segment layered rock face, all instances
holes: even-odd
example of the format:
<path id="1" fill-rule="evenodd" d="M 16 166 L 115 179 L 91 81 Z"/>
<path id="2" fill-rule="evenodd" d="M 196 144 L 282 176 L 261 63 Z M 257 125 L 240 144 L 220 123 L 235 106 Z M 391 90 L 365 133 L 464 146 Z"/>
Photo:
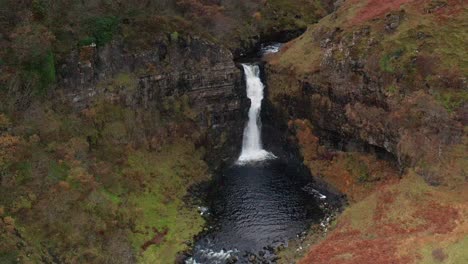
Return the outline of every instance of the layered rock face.
<path id="1" fill-rule="evenodd" d="M 336 12 L 310 28 L 304 35 L 286 45 L 278 56 L 270 58 L 267 72 L 271 100 L 280 108 L 287 118 L 308 118 L 317 129 L 345 140 L 356 140 L 382 149 L 394 155 L 402 168 L 416 167 L 424 178 L 434 183 L 441 181 L 441 172 L 426 164 L 440 163 L 449 157 L 452 147 L 460 145 L 465 134 L 462 127 L 466 127 L 466 69 L 461 51 L 457 45 L 463 44 L 454 25 L 462 21 L 465 15 L 458 5 L 439 7 L 437 13 L 429 13 L 431 3 L 415 3 L 409 0 L 407 5 L 401 7 L 396 3 L 381 10 L 376 6 L 361 4 L 355 7 L 350 4 L 343 6 Z M 352 8 L 358 8 L 358 15 L 352 18 Z M 435 29 L 426 25 L 434 25 Z"/>
<path id="2" fill-rule="evenodd" d="M 175 97 L 188 96 L 190 106 L 197 112 L 196 122 L 203 127 L 224 126 L 231 122 L 241 121 L 241 101 L 244 91 L 242 87 L 241 72 L 234 64 L 231 53 L 227 50 L 201 39 L 189 37 L 185 38 L 173 36 L 171 37 L 160 37 L 155 43 L 154 49 L 138 52 L 132 52 L 119 41 L 115 41 L 103 48 L 99 49 L 94 45 L 84 47 L 70 56 L 66 63 L 60 67 L 60 86 L 62 86 L 66 96 L 78 108 L 91 104 L 95 98 L 102 96 L 111 100 L 120 102 L 127 106 L 148 108 L 155 107 L 162 103 L 164 98 L 175 96 Z"/>

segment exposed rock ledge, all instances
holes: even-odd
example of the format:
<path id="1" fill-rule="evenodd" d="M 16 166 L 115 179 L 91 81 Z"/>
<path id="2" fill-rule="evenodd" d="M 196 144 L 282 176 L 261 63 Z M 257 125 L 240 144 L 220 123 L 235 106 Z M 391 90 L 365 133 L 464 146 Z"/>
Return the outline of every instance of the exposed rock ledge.
<path id="1" fill-rule="evenodd" d="M 82 108 L 94 101 L 99 95 L 111 100 L 120 102 L 127 106 L 133 107 L 137 106 L 146 108 L 158 106 L 164 97 L 188 95 L 191 107 L 198 113 L 197 122 L 203 127 L 211 127 L 224 126 L 231 122 L 237 122 L 242 120 L 241 104 L 244 91 L 242 81 L 240 69 L 236 68 L 231 53 L 227 50 L 216 45 L 195 37 L 178 37 L 162 36 L 157 39 L 154 49 L 136 52 L 132 52 L 120 41 L 114 41 L 101 49 L 94 45 L 86 46 L 71 54 L 67 60 L 59 69 L 60 75 L 59 85 L 63 88 L 66 97 L 78 108 Z M 107 84 L 113 80 L 117 79 L 111 89 Z"/>

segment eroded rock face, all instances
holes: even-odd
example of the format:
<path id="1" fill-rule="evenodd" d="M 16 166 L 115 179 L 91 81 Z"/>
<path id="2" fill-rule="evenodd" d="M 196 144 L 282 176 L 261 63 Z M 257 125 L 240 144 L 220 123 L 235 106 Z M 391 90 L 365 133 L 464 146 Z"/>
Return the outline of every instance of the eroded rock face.
<path id="1" fill-rule="evenodd" d="M 92 105 L 99 100 L 111 101 L 133 109 L 156 110 L 163 115 L 177 116 L 174 112 L 179 110 L 185 116 L 192 120 L 204 135 L 200 145 L 208 149 L 206 159 L 215 167 L 236 157 L 240 150 L 245 114 L 244 109 L 248 109 L 241 69 L 236 67 L 231 52 L 226 49 L 202 39 L 194 37 L 172 36 L 155 36 L 154 48 L 149 50 L 133 51 L 122 42 L 117 40 L 100 49 L 94 45 L 84 47 L 70 55 L 68 59 L 59 69 L 59 93 L 63 93 L 64 98 L 79 110 Z M 194 133 L 197 131 L 186 131 L 186 133 Z"/>
<path id="2" fill-rule="evenodd" d="M 94 45 L 84 47 L 72 54 L 67 61 L 60 68 L 60 84 L 66 96 L 76 107 L 81 108 L 92 103 L 99 96 L 131 106 L 148 108 L 162 103 L 163 99 L 167 97 L 188 95 L 191 107 L 198 113 L 197 120 L 199 124 L 204 127 L 224 126 L 231 122 L 236 122 L 242 120 L 241 103 L 244 92 L 240 69 L 236 68 L 231 53 L 227 50 L 201 39 L 189 37 L 160 37 L 152 50 L 132 52 L 118 40 L 100 49 Z"/>
<path id="3" fill-rule="evenodd" d="M 381 71 L 383 59 L 377 58 L 380 46 L 370 28 L 364 26 L 347 33 L 339 28 L 319 28 L 308 32 L 309 36 L 302 37 L 292 43 L 292 47 L 277 58 L 273 58 L 267 68 L 268 84 L 270 88 L 270 99 L 284 114 L 286 119 L 305 118 L 311 121 L 316 129 L 326 134 L 333 134 L 339 139 L 356 140 L 383 149 L 392 154 L 398 161 L 401 168 L 416 167 L 421 170 L 422 176 L 431 183 L 440 183 L 439 174 L 423 168 L 421 164 L 434 163 L 444 158 L 451 145 L 460 144 L 463 133 L 464 122 L 462 107 L 451 114 L 437 101 L 431 91 L 435 87 L 446 89 L 466 89 L 466 83 L 463 78 L 451 78 L 452 85 L 447 85 L 448 77 L 441 74 L 434 78 L 432 82 L 418 80 L 421 69 L 417 68 L 416 74 L 395 69 Z M 311 62 L 306 70 L 300 69 L 293 64 L 289 66 L 282 65 L 281 60 L 302 48 L 296 42 L 307 43 L 306 37 L 312 38 L 312 43 L 306 44 L 317 56 L 316 62 Z"/>

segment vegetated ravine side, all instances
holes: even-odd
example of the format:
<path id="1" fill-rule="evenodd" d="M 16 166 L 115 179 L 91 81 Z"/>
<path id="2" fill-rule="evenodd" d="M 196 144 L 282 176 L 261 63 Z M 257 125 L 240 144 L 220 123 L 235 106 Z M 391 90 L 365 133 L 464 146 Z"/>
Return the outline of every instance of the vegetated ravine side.
<path id="1" fill-rule="evenodd" d="M 377 1 L 346 1 L 334 12 L 310 27 L 302 36 L 284 45 L 281 52 L 268 58 L 267 70 L 269 98 L 289 122 L 290 129 L 296 136 L 294 140 L 300 145 L 305 164 L 309 166 L 313 174 L 322 177 L 348 195 L 351 204 L 335 222 L 330 233 L 317 244 L 298 254 L 285 251 L 283 259 L 303 258 L 299 263 L 463 263 L 468 261 L 468 246 L 467 148 L 467 91 L 468 59 L 466 51 L 468 11 L 464 1 Z"/>
<path id="2" fill-rule="evenodd" d="M 314 175 L 321 177 L 348 195 L 351 204 L 334 224 L 329 234 L 312 247 L 294 253 L 284 252 L 282 261 L 304 257 L 301 263 L 466 263 L 467 254 L 466 127 L 467 105 L 466 4 L 456 0 L 430 1 L 391 0 L 345 1 L 258 0 L 102 1 L 7 1 L 0 5 L 0 263 L 175 263 L 178 252 L 189 249 L 192 237 L 200 232 L 204 223 L 196 208 L 184 199 L 190 186 L 209 179 L 211 170 L 235 157 L 239 150 L 247 108 L 240 70 L 233 64 L 233 57 L 248 53 L 258 43 L 298 32 L 327 14 L 336 6 L 337 10 L 309 28 L 303 35 L 284 46 L 280 54 L 271 56 L 267 66 L 268 98 L 294 135 L 291 143 L 299 145 L 305 162 Z"/>
<path id="3" fill-rule="evenodd" d="M 211 171 L 238 154 L 245 120 L 245 91 L 240 69 L 233 64 L 234 57 L 247 53 L 261 41 L 298 32 L 330 11 L 329 1 L 266 1 L 170 1 L 7 1 L 1 1 L 0 12 L 0 263 L 175 263 L 179 253 L 189 248 L 193 237 L 202 230 L 204 223 L 195 206 L 185 199 L 189 187 L 210 179 Z"/>

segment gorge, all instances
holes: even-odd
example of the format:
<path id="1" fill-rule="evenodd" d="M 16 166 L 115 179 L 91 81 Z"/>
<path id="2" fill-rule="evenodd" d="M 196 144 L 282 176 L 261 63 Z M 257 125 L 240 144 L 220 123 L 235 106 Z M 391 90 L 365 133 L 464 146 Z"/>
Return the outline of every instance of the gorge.
<path id="1" fill-rule="evenodd" d="M 222 169 L 211 185 L 207 201 L 210 206 L 208 207 L 210 228 L 195 244 L 193 255 L 185 262 L 189 264 L 202 263 L 249 263 L 253 261 L 264 263 L 275 262 L 278 258 L 276 254 L 276 249 L 287 244 L 288 240 L 295 238 L 305 231 L 313 224 L 320 224 L 326 227 L 331 216 L 332 206 L 336 210 L 339 202 L 338 196 L 325 189 L 319 191 L 317 185 L 304 167 L 299 165 L 301 161 L 297 158 L 285 160 L 277 158 L 274 154 L 262 149 L 262 133 L 260 115 L 263 97 L 264 86 L 260 77 L 260 66 L 256 64 L 242 64 L 246 82 L 247 96 L 251 101 L 243 137 L 241 153 L 236 163 Z M 326 196 L 320 192 L 327 192 Z"/>
<path id="2" fill-rule="evenodd" d="M 0 263 L 58 263 L 125 264 L 213 263 L 346 264 L 468 263 L 468 159 L 467 26 L 468 10 L 464 1 L 450 0 L 264 0 L 157 0 L 132 1 L 0 0 Z"/>

